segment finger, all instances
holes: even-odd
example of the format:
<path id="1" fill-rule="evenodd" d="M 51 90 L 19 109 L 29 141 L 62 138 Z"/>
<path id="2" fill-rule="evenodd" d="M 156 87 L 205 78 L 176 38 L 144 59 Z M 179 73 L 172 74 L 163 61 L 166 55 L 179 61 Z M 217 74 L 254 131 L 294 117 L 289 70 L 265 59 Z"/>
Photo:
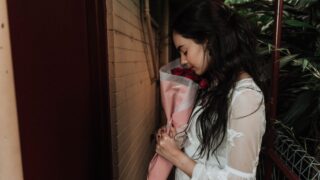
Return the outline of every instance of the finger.
<path id="1" fill-rule="evenodd" d="M 166 136 L 169 136 L 165 133 L 161 133 L 159 137 L 159 141 L 160 143 L 164 141 Z"/>
<path id="2" fill-rule="evenodd" d="M 167 131 L 170 131 L 170 129 L 172 126 L 172 124 L 167 124 Z"/>
<path id="3" fill-rule="evenodd" d="M 174 128 L 170 128 L 169 132 L 169 136 L 172 137 L 174 137 L 174 134 L 172 129 Z"/>
<path id="4" fill-rule="evenodd" d="M 169 134 L 163 133 L 161 136 L 161 140 L 166 140 L 170 138 Z"/>
<path id="5" fill-rule="evenodd" d="M 176 129 L 173 127 L 171 127 L 169 133 L 170 137 L 174 137 L 176 134 Z"/>
<path id="6" fill-rule="evenodd" d="M 163 126 L 161 129 L 162 134 L 164 132 L 166 132 L 166 128 L 167 130 L 166 126 Z"/>
<path id="7" fill-rule="evenodd" d="M 161 136 L 161 137 L 166 134 L 169 134 L 165 131 L 161 132 L 160 133 L 159 135 Z"/>
<path id="8" fill-rule="evenodd" d="M 176 134 L 176 128 L 172 127 L 171 129 L 174 134 Z"/>
<path id="9" fill-rule="evenodd" d="M 157 143 L 156 148 L 156 152 L 158 153 L 160 151 L 160 147 Z"/>

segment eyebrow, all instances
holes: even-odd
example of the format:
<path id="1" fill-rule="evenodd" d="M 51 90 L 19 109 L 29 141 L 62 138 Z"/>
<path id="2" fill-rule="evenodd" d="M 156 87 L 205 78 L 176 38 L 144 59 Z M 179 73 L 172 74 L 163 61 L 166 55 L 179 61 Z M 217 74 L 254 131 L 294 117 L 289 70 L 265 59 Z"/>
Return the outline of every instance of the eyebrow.
<path id="1" fill-rule="evenodd" d="M 181 51 L 181 48 L 185 45 L 181 45 L 176 48 L 178 49 L 176 50 Z"/>

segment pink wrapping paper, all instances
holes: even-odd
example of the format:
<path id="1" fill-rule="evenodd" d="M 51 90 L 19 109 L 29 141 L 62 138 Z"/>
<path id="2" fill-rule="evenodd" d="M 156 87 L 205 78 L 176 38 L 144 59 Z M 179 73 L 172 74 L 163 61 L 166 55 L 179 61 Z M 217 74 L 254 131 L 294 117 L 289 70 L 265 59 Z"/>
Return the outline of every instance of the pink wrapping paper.
<path id="1" fill-rule="evenodd" d="M 198 84 L 190 79 L 184 77 L 171 74 L 171 70 L 174 68 L 181 67 L 179 58 L 164 66 L 160 70 L 160 87 L 162 106 L 164 110 L 167 120 L 167 127 L 173 126 L 177 130 L 177 135 L 175 138 L 178 143 L 181 146 L 183 142 L 186 137 L 185 133 L 180 133 L 183 135 L 179 135 L 179 133 L 184 131 L 188 125 L 187 125 L 193 109 L 195 100 L 195 96 L 198 89 Z M 166 180 L 168 177 L 173 165 L 168 161 L 157 154 L 155 154 L 149 165 L 149 169 L 147 179 L 150 180 Z"/>

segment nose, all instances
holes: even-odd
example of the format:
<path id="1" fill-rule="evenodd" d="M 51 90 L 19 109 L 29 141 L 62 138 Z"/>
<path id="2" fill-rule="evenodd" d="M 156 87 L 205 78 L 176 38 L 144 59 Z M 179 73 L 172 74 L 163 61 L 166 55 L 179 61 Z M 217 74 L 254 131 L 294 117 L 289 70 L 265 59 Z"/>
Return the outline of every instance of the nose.
<path id="1" fill-rule="evenodd" d="M 186 57 L 183 55 L 181 55 L 180 58 L 180 64 L 183 65 L 187 65 L 188 62 L 187 61 Z"/>

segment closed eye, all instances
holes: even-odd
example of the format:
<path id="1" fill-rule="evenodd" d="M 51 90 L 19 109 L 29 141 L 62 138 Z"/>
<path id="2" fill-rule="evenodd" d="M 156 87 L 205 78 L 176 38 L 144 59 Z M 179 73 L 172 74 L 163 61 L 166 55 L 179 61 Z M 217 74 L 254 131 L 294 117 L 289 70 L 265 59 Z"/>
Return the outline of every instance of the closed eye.
<path id="1" fill-rule="evenodd" d="M 183 52 L 184 55 L 186 56 L 187 55 L 187 51 Z"/>

